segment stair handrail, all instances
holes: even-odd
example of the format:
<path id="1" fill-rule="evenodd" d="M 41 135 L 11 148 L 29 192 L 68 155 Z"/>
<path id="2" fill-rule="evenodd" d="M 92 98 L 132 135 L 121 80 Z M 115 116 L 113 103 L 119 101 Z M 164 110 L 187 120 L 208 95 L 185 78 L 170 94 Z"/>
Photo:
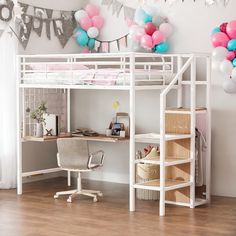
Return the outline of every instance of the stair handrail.
<path id="1" fill-rule="evenodd" d="M 169 85 L 161 92 L 160 97 L 160 203 L 159 201 L 160 207 L 159 205 L 160 216 L 164 216 L 165 214 L 165 164 L 165 152 L 166 146 L 165 148 L 166 142 L 165 119 L 166 101 L 166 97 L 167 93 L 171 90 L 180 77 L 188 68 L 194 62 L 195 56 L 192 54 L 182 67 L 177 73 L 176 75 Z M 181 84 L 178 85 L 181 86 Z"/>
<path id="2" fill-rule="evenodd" d="M 167 94 L 173 87 L 178 80 L 181 75 L 187 70 L 194 58 L 194 54 L 193 56 L 192 54 L 182 67 L 181 70 L 179 70 L 174 78 L 170 83 L 162 92 L 160 96 L 163 97 L 167 95 Z"/>

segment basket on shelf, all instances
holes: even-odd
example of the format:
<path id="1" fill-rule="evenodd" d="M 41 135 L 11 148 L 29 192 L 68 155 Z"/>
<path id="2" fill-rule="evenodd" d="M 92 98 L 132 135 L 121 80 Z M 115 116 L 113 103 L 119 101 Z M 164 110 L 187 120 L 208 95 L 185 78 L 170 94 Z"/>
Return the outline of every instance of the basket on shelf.
<path id="1" fill-rule="evenodd" d="M 160 178 L 160 173 L 159 168 L 158 166 L 153 164 L 139 163 L 136 167 L 136 182 L 139 183 L 140 183 L 151 180 L 158 179 Z M 157 191 L 145 190 L 141 189 L 137 189 L 136 194 L 137 198 L 141 200 L 158 200 L 159 198 L 159 194 Z M 144 158 L 147 159 L 151 158 L 150 159 L 154 156 L 155 156 L 159 155 L 158 151 L 154 148 L 152 148 L 151 152 Z"/>

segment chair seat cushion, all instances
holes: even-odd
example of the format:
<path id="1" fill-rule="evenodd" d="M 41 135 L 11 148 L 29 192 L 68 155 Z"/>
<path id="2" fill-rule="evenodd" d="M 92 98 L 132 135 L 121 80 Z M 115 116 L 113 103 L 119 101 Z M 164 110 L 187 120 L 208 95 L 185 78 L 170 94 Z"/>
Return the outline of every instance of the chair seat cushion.
<path id="1" fill-rule="evenodd" d="M 92 171 L 92 170 L 97 168 L 100 166 L 97 164 L 91 164 L 90 168 L 87 167 L 87 165 L 74 166 L 70 165 L 66 166 L 64 165 L 62 169 L 66 170 L 79 172 L 80 170 L 81 172 Z"/>

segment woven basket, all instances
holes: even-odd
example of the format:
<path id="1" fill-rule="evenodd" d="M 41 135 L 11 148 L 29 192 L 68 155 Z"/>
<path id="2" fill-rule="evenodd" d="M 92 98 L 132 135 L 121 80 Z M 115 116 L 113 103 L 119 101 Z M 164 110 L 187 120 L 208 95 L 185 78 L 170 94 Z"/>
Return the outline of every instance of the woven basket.
<path id="1" fill-rule="evenodd" d="M 137 164 L 136 171 L 136 179 L 137 183 L 142 183 L 142 182 L 151 180 L 155 179 L 159 179 L 160 174 L 159 169 L 157 165 L 149 164 Z M 159 195 L 157 191 L 145 190 L 141 189 L 137 189 L 137 198 L 141 200 L 157 200 L 159 199 Z"/>

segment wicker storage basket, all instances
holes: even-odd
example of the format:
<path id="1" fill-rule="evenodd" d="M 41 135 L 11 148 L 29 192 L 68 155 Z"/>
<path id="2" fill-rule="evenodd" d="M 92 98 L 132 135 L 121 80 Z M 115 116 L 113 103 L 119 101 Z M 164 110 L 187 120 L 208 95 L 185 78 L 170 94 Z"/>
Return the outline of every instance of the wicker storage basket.
<path id="1" fill-rule="evenodd" d="M 136 179 L 137 183 L 140 183 L 146 181 L 155 179 L 159 179 L 160 174 L 159 169 L 160 168 L 156 165 L 150 164 L 137 164 L 136 169 Z M 159 194 L 157 191 L 145 190 L 141 189 L 137 189 L 136 193 L 137 198 L 141 200 L 158 200 L 159 198 Z"/>

